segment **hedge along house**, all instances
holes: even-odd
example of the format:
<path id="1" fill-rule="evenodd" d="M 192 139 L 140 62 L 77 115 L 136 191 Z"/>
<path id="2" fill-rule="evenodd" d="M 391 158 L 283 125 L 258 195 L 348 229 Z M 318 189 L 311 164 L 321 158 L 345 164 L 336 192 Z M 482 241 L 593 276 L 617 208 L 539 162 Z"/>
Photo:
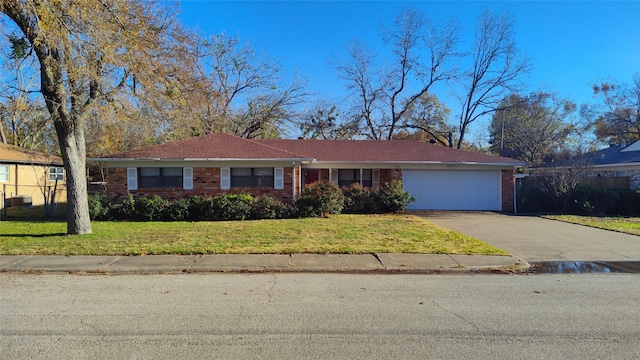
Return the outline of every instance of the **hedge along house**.
<path id="1" fill-rule="evenodd" d="M 106 167 L 107 193 L 110 201 L 119 202 L 130 194 L 137 197 L 158 195 L 169 200 L 197 195 L 213 196 L 225 193 L 249 193 L 255 196 L 268 195 L 288 203 L 300 194 L 303 187 L 316 181 L 328 181 L 344 187 L 356 182 L 368 187 L 375 187 L 393 180 L 401 180 L 405 189 L 417 198 L 409 209 L 479 210 L 512 211 L 514 202 L 513 175 L 515 167 L 525 165 L 519 161 L 459 150 L 413 140 L 376 141 L 370 140 L 249 140 L 226 134 L 218 133 L 185 140 L 162 144 L 90 160 L 102 162 Z"/>
<path id="2" fill-rule="evenodd" d="M 34 151 L 6 144 L 0 143 L 0 194 L 3 200 L 0 207 L 40 205 L 53 201 L 57 202 L 66 201 L 67 195 L 63 161 L 60 157 L 47 155 Z"/>

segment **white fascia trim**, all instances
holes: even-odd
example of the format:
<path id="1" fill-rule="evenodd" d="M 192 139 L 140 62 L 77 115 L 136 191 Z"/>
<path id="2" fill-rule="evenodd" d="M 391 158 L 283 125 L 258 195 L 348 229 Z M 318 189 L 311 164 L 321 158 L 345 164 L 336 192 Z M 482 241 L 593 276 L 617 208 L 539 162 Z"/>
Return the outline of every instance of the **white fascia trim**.
<path id="1" fill-rule="evenodd" d="M 381 168 L 386 167 L 400 167 L 404 165 L 462 165 L 485 166 L 490 167 L 513 168 L 527 165 L 523 162 L 503 163 L 466 162 L 454 162 L 432 161 L 405 161 L 383 162 L 372 161 L 352 162 L 341 162 L 319 161 L 314 161 L 311 165 L 315 168 L 330 166 L 337 168 L 339 167 L 366 168 L 373 166 L 376 166 Z"/>
<path id="2" fill-rule="evenodd" d="M 293 162 L 291 161 L 304 162 L 311 162 L 315 160 L 312 158 L 91 158 L 87 161 L 104 162 L 120 162 L 143 161 L 161 161 L 165 162 L 186 161 L 190 161 L 197 162 L 206 161 L 210 162 L 214 161 L 225 162 L 233 161 L 242 162 L 270 161 L 271 162 L 284 161 Z"/>

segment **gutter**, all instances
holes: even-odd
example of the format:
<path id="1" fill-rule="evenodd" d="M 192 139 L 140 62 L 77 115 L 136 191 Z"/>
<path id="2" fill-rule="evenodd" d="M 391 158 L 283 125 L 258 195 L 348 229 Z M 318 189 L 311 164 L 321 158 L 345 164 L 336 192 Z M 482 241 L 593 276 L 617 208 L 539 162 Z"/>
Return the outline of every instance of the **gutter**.
<path id="1" fill-rule="evenodd" d="M 148 161 L 171 162 L 180 161 L 203 162 L 231 162 L 229 161 L 238 162 L 244 162 L 267 161 L 274 162 L 278 161 L 289 162 L 297 161 L 302 162 L 312 162 L 316 159 L 310 158 L 91 158 L 87 161 L 100 162 L 120 162 L 143 161 Z"/>

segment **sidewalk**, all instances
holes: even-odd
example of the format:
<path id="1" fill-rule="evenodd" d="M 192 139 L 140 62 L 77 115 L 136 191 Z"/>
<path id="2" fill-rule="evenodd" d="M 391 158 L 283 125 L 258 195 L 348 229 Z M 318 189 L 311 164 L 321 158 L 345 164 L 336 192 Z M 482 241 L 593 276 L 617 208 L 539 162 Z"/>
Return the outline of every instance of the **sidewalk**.
<path id="1" fill-rule="evenodd" d="M 325 272 L 348 273 L 370 272 L 391 273 L 451 273 L 489 271 L 517 272 L 526 270 L 530 267 L 526 261 L 512 256 L 459 255 L 423 254 L 401 254 L 380 253 L 358 255 L 336 254 L 302 254 L 280 255 L 269 254 L 235 255 L 158 255 L 136 256 L 54 256 L 0 255 L 0 272 L 49 273 L 121 274 L 207 273 L 218 272 Z"/>

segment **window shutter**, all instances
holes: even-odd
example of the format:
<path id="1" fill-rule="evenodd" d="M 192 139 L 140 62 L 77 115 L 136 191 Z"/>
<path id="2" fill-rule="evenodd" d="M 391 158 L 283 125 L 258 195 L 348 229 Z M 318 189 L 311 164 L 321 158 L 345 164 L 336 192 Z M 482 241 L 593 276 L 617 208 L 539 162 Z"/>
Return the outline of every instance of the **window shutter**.
<path id="1" fill-rule="evenodd" d="M 185 167 L 184 169 L 183 167 L 183 189 L 188 190 L 194 189 L 193 188 L 193 168 L 189 167 Z"/>
<path id="2" fill-rule="evenodd" d="M 330 181 L 331 183 L 336 184 L 338 183 L 338 170 L 336 169 L 329 169 L 330 175 L 329 174 Z"/>
<path id="3" fill-rule="evenodd" d="M 284 189 L 284 168 L 274 168 L 274 189 Z"/>
<path id="4" fill-rule="evenodd" d="M 372 172 L 372 187 L 379 187 L 380 185 L 380 170 L 378 169 L 373 169 Z"/>
<path id="5" fill-rule="evenodd" d="M 137 168 L 127 168 L 127 190 L 137 190 L 138 186 L 137 179 Z"/>
<path id="6" fill-rule="evenodd" d="M 220 171 L 220 187 L 222 190 L 226 190 L 230 189 L 231 185 L 231 179 L 230 168 L 221 168 Z"/>

